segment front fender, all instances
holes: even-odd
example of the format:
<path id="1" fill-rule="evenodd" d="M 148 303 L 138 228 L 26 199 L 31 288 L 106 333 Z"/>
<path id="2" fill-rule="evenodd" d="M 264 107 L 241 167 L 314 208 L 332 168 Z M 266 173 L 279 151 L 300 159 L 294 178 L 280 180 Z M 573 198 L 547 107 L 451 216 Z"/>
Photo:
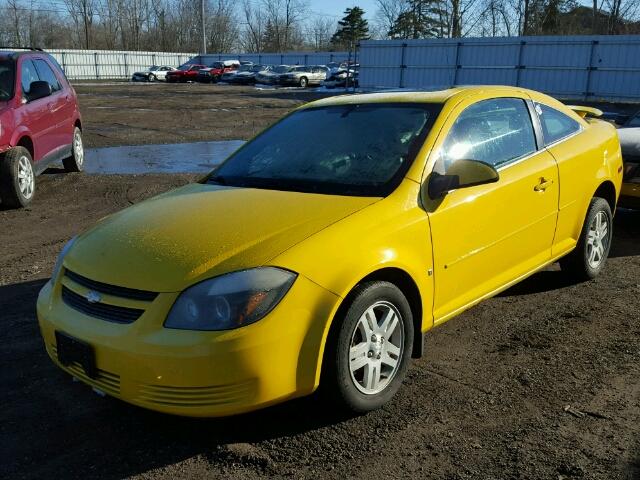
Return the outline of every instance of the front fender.
<path id="1" fill-rule="evenodd" d="M 423 314 L 421 331 L 426 331 L 433 326 L 432 304 L 434 287 L 433 276 L 429 273 L 433 266 L 431 239 L 427 213 L 418 207 L 419 184 L 411 180 L 405 180 L 392 195 L 353 214 L 315 234 L 274 258 L 269 263 L 296 271 L 339 297 L 324 327 L 316 372 L 316 379 L 318 383 L 324 349 L 330 328 L 342 301 L 363 278 L 383 268 L 396 268 L 404 271 L 413 279 L 420 293 Z"/>

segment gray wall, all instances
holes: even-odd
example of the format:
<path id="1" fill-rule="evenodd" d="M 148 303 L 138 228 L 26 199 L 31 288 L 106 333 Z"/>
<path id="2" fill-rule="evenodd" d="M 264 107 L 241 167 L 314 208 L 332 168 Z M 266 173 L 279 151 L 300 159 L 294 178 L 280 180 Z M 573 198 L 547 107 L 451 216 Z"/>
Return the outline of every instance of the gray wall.
<path id="1" fill-rule="evenodd" d="M 563 99 L 572 99 L 640 102 L 640 36 L 567 36 L 488 38 L 369 41 L 361 42 L 359 55 L 360 67 L 359 80 L 361 89 L 389 88 L 432 89 L 447 88 L 456 85 L 483 84 L 499 84 L 521 86 L 544 92 Z"/>

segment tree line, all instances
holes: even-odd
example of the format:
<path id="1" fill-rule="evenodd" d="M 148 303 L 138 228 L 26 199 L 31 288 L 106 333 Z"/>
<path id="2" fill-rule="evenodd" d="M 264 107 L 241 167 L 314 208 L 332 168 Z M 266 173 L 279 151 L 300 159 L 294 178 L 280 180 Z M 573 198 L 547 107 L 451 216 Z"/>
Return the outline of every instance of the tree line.
<path id="1" fill-rule="evenodd" d="M 211 52 L 277 52 L 298 50 L 321 51 L 354 49 L 359 41 L 365 39 L 387 39 L 451 38 L 475 36 L 556 35 L 579 34 L 627 34 L 640 33 L 640 0 L 473 0 L 377 0 L 376 12 L 366 12 L 358 6 L 347 8 L 342 18 L 315 12 L 308 0 L 53 0 L 0 0 L 0 44 L 4 46 L 33 46 L 52 48 L 163 51 L 200 51 L 202 43 L 201 8 L 204 1 L 207 50 Z"/>

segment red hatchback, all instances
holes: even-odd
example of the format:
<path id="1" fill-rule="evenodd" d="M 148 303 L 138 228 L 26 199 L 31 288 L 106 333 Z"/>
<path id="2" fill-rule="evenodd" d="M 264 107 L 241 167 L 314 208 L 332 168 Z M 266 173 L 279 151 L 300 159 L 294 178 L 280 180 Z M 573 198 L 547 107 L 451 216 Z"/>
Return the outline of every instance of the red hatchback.
<path id="1" fill-rule="evenodd" d="M 41 51 L 0 51 L 0 198 L 3 207 L 24 207 L 33 200 L 35 192 L 35 176 L 45 170 L 48 165 L 55 162 L 62 162 L 66 170 L 77 172 L 83 169 L 84 154 L 82 138 L 82 127 L 76 94 L 55 59 Z"/>

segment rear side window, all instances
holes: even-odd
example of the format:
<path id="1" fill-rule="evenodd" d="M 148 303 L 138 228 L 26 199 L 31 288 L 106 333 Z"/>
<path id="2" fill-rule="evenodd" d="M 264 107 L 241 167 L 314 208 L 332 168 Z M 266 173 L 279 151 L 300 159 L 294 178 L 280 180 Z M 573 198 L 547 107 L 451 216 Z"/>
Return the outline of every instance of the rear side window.
<path id="1" fill-rule="evenodd" d="M 60 91 L 61 87 L 57 78 L 50 66 L 44 60 L 40 59 L 35 59 L 34 62 L 39 76 L 42 81 L 48 82 L 51 87 L 53 92 Z"/>
<path id="2" fill-rule="evenodd" d="M 539 115 L 543 131 L 544 140 L 545 146 L 551 144 L 568 136 L 580 130 L 580 124 L 576 121 L 563 113 L 555 109 L 543 104 L 536 104 L 536 111 Z"/>
<path id="3" fill-rule="evenodd" d="M 483 162 L 498 168 L 536 151 L 536 145 L 533 127 L 528 109 L 524 100 L 515 98 L 500 98 L 481 101 L 465 109 L 459 116 L 451 128 L 441 149 L 439 158 L 434 168 L 438 173 L 446 174 L 448 167 L 458 160 L 473 160 Z"/>
<path id="4" fill-rule="evenodd" d="M 40 80 L 36 69 L 32 61 L 27 59 L 23 59 L 21 67 L 21 80 L 22 90 L 23 94 L 27 95 L 30 93 L 30 89 L 31 83 L 35 82 Z"/>

